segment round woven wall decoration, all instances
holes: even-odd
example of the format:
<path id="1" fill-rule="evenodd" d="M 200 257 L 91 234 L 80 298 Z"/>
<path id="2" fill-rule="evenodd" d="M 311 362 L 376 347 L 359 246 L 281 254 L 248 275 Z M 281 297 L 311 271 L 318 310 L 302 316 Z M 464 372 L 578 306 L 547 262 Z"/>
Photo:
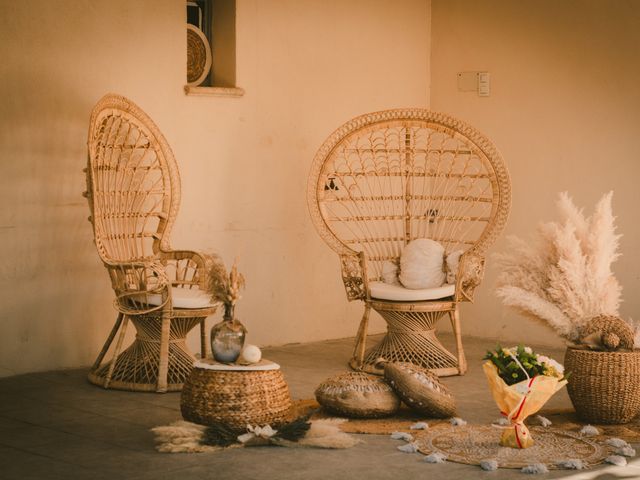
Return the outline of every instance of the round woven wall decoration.
<path id="1" fill-rule="evenodd" d="M 199 85 L 203 82 L 210 70 L 212 61 L 212 56 L 210 46 L 208 40 L 202 31 L 193 25 L 187 23 L 187 83 L 191 86 L 195 86 Z"/>
<path id="2" fill-rule="evenodd" d="M 469 425 L 465 426 L 434 428 L 418 434 L 417 444 L 420 452 L 427 455 L 436 452 L 444 453 L 449 461 L 466 464 L 479 465 L 482 460 L 495 459 L 500 468 L 520 468 L 537 463 L 545 464 L 550 469 L 559 468 L 559 463 L 571 459 L 578 459 L 589 465 L 595 465 L 603 462 L 606 457 L 611 454 L 610 448 L 573 433 L 541 427 L 530 427 L 535 443 L 532 447 L 521 449 L 502 447 L 499 444 L 502 429 L 487 425 Z"/>

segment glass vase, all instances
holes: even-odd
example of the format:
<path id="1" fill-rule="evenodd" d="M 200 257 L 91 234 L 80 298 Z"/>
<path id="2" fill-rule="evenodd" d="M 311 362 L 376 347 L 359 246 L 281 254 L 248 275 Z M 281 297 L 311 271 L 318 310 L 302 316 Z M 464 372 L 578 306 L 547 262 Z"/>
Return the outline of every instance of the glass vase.
<path id="1" fill-rule="evenodd" d="M 225 305 L 225 313 L 222 321 L 214 325 L 211 330 L 210 340 L 212 353 L 215 360 L 222 363 L 232 363 L 236 361 L 239 356 L 245 341 L 246 329 L 240 321 L 234 318 L 234 305 Z"/>

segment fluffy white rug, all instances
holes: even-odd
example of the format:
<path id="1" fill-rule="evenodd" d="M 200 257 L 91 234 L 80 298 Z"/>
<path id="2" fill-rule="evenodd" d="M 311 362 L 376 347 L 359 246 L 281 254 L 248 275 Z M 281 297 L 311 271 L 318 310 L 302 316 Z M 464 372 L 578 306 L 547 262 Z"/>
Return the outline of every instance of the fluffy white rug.
<path id="1" fill-rule="evenodd" d="M 227 447 L 204 445 L 200 443 L 207 427 L 186 421 L 177 421 L 169 425 L 157 427 L 150 429 L 155 435 L 156 448 L 159 452 L 168 453 L 198 453 L 219 451 L 225 448 L 236 448 L 245 446 L 245 444 L 237 443 Z M 260 438 L 255 441 L 247 442 L 246 446 L 270 444 L 293 448 L 310 447 L 334 449 L 342 449 L 351 447 L 360 442 L 354 437 L 341 431 L 337 425 L 345 420 L 337 419 L 314 420 L 303 438 L 295 442 L 274 437 L 267 439 Z"/>

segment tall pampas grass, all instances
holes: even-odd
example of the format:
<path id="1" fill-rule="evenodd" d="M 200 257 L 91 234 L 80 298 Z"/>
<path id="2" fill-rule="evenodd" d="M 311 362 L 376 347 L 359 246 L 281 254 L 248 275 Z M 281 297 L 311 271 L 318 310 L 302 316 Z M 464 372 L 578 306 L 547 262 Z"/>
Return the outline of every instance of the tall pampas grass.
<path id="1" fill-rule="evenodd" d="M 598 202 L 591 217 L 585 217 L 583 210 L 577 208 L 566 192 L 559 194 L 557 205 L 561 221 L 540 224 L 537 229 L 537 237 L 528 242 L 512 236 L 508 238 L 509 246 L 508 252 L 496 255 L 496 261 L 501 270 L 496 292 L 504 304 L 551 327 L 562 337 L 572 342 L 579 340 L 581 329 L 590 319 L 599 315 L 617 316 L 621 300 L 621 287 L 611 270 L 612 263 L 617 260 L 620 235 L 616 233 L 615 218 L 612 213 L 612 191 L 604 195 Z"/>

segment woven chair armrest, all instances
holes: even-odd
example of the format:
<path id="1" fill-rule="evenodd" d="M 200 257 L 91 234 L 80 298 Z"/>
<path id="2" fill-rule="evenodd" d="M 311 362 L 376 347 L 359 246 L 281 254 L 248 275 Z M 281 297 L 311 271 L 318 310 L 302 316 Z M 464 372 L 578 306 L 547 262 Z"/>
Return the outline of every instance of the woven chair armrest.
<path id="1" fill-rule="evenodd" d="M 347 296 L 349 301 L 358 300 L 365 300 L 369 297 L 368 281 L 367 277 L 366 260 L 364 252 L 355 252 L 347 254 L 340 254 L 341 269 L 342 273 L 342 278 Z"/>
<path id="2" fill-rule="evenodd" d="M 208 274 L 213 262 L 210 256 L 199 252 L 188 250 L 169 250 L 160 252 L 160 259 L 166 266 L 166 272 L 173 286 L 189 286 L 196 285 L 201 289 L 206 290 L 208 281 Z"/>
<path id="3" fill-rule="evenodd" d="M 464 301 L 468 301 L 473 302 L 474 298 L 474 292 L 477 286 L 483 281 L 485 265 L 485 259 L 483 255 L 471 248 L 463 254 L 460 258 L 456 281 L 455 298 L 457 302 Z"/>
<path id="4" fill-rule="evenodd" d="M 166 284 L 152 289 L 123 292 L 118 294 L 114 302 L 115 308 L 122 313 L 129 315 L 141 315 L 164 309 L 170 308 L 171 304 L 171 290 L 168 284 Z M 150 297 L 159 295 L 161 300 L 157 306 L 150 302 Z"/>
<path id="5" fill-rule="evenodd" d="M 109 271 L 116 296 L 114 303 L 115 308 L 122 313 L 138 315 L 164 309 L 171 304 L 171 294 L 170 283 L 163 264 L 158 261 L 145 262 L 111 263 L 107 266 Z M 155 301 L 151 302 L 151 297 L 155 297 Z M 157 302 L 158 295 L 162 301 Z"/>

